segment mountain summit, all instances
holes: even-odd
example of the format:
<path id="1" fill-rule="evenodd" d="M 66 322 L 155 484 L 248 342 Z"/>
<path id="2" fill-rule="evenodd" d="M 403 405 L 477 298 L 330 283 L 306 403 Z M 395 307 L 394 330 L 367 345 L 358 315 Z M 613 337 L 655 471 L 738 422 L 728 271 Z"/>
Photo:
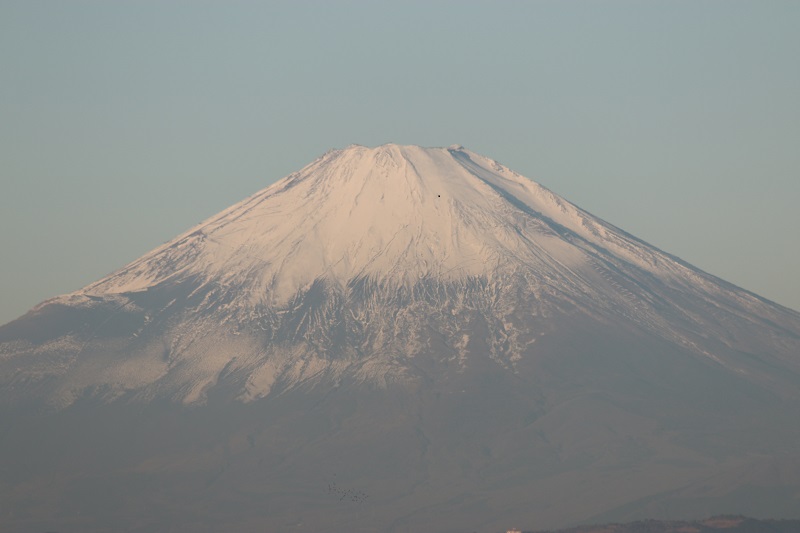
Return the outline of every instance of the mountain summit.
<path id="1" fill-rule="evenodd" d="M 4 499 L 31 511 L 0 519 L 7 531 L 72 524 L 84 531 L 101 531 L 137 516 L 143 530 L 242 531 L 447 531 L 502 528 L 512 523 L 555 528 L 579 521 L 735 513 L 784 515 L 797 507 L 799 489 L 800 315 L 701 271 L 599 219 L 495 161 L 460 147 L 426 148 L 390 144 L 373 148 L 356 145 L 328 152 L 309 165 L 204 222 L 112 274 L 76 292 L 45 301 L 23 317 L 0 328 L 0 397 L 5 426 L 14 429 L 0 443 L 2 455 L 48 465 L 41 470 L 5 465 L 13 481 L 0 487 Z M 91 515 L 92 496 L 106 491 L 118 495 L 104 513 Z"/>

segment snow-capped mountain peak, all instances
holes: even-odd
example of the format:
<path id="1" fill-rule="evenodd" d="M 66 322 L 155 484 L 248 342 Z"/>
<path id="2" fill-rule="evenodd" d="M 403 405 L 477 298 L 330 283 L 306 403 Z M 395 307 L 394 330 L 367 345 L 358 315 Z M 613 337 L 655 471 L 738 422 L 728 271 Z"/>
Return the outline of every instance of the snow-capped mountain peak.
<path id="1" fill-rule="evenodd" d="M 89 286 L 82 292 L 93 295 L 142 291 L 166 281 L 194 275 L 225 285 L 235 285 L 247 293 L 250 303 L 285 303 L 293 294 L 321 278 L 344 286 L 351 280 L 365 277 L 389 283 L 409 284 L 427 276 L 448 280 L 522 269 L 556 270 L 580 265 L 585 258 L 580 249 L 598 240 L 642 264 L 654 262 L 650 248 L 631 256 L 629 238 L 617 233 L 609 237 L 610 228 L 544 188 L 493 161 L 455 145 L 448 148 L 427 148 L 389 144 L 373 148 L 354 145 L 327 153 L 308 166 L 222 212 L 110 276 Z"/>
<path id="2" fill-rule="evenodd" d="M 88 388 L 104 387 L 112 397 L 131 394 L 146 398 L 165 396 L 189 403 L 204 401 L 225 374 L 235 397 L 246 401 L 269 395 L 275 386 L 294 387 L 304 383 L 335 383 L 345 377 L 378 385 L 415 379 L 414 359 L 433 352 L 461 371 L 485 357 L 509 372 L 519 373 L 543 338 L 579 317 L 592 323 L 616 324 L 615 329 L 632 328 L 741 375 L 778 384 L 781 380 L 750 359 L 725 354 L 758 346 L 775 323 L 791 332 L 797 315 L 705 273 L 633 237 L 492 160 L 458 146 L 430 148 L 389 144 L 372 148 L 355 145 L 328 152 L 309 165 L 209 219 L 116 272 L 72 294 L 52 299 L 33 309 L 30 319 L 64 308 L 77 315 L 97 313 L 82 330 L 60 334 L 53 328 L 50 339 L 39 348 L 68 358 L 44 369 L 45 376 L 62 376 L 49 394 L 57 404 L 68 404 Z M 127 345 L 127 358 L 108 358 L 107 330 L 114 321 L 121 323 L 112 353 Z M 32 347 L 10 343 L 9 363 Z"/>

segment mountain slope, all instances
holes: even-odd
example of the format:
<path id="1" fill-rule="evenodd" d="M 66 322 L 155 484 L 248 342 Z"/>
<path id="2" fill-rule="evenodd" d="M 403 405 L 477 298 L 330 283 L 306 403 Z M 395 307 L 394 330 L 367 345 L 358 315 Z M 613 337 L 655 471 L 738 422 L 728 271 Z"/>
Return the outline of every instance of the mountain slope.
<path id="1" fill-rule="evenodd" d="M 784 514 L 799 507 L 800 457 L 795 450 L 800 433 L 800 315 L 703 272 L 602 221 L 494 161 L 464 149 L 386 145 L 335 150 L 106 277 L 74 293 L 46 301 L 21 318 L 0 328 L 0 398 L 8 433 L 0 442 L 7 457 L 30 457 L 27 468 L 8 464 L 4 496 L 26 511 L 7 520 L 9 530 L 44 516 L 43 528 L 68 522 L 89 532 L 150 513 L 142 529 L 257 531 L 265 523 L 271 530 L 444 531 L 534 522 L 550 528 L 585 520 L 732 512 Z M 107 513 L 82 522 L 102 487 L 119 493 Z M 165 507 L 152 500 L 152 488 L 161 487 Z M 97 463 L 97 449 L 116 451 Z"/>

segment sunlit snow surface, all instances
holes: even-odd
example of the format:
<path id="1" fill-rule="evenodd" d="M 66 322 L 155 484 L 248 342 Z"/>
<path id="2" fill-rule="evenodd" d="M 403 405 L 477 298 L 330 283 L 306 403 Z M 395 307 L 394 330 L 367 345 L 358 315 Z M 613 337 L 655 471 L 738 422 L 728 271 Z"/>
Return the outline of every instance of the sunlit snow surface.
<path id="1" fill-rule="evenodd" d="M 116 273 L 79 292 L 88 295 L 142 291 L 164 281 L 196 275 L 222 286 L 237 286 L 249 305 L 282 305 L 316 280 L 324 279 L 343 287 L 353 280 L 367 277 L 379 283 L 408 286 L 421 279 L 457 280 L 472 276 L 490 276 L 520 271 L 561 272 L 561 277 L 571 277 L 569 269 L 595 268 L 587 263 L 597 246 L 638 267 L 664 275 L 685 276 L 685 269 L 653 250 L 494 161 L 460 148 L 429 149 L 412 146 L 385 145 L 374 149 L 357 146 L 329 152 L 310 165 L 201 224 Z"/>

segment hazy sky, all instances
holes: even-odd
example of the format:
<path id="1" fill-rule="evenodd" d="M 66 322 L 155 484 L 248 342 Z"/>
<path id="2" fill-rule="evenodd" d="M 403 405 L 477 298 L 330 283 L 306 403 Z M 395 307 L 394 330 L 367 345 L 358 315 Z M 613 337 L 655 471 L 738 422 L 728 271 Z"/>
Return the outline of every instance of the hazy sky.
<path id="1" fill-rule="evenodd" d="M 800 309 L 800 52 L 800 1 L 726 0 L 478 2 L 311 2 L 91 1 L 48 2 L 0 0 L 0 323 L 14 319 L 45 298 L 72 291 L 116 269 L 205 218 L 299 168 L 329 148 L 390 142 L 436 146 L 459 144 L 496 159 L 621 228 L 720 277 L 790 307 Z"/>

